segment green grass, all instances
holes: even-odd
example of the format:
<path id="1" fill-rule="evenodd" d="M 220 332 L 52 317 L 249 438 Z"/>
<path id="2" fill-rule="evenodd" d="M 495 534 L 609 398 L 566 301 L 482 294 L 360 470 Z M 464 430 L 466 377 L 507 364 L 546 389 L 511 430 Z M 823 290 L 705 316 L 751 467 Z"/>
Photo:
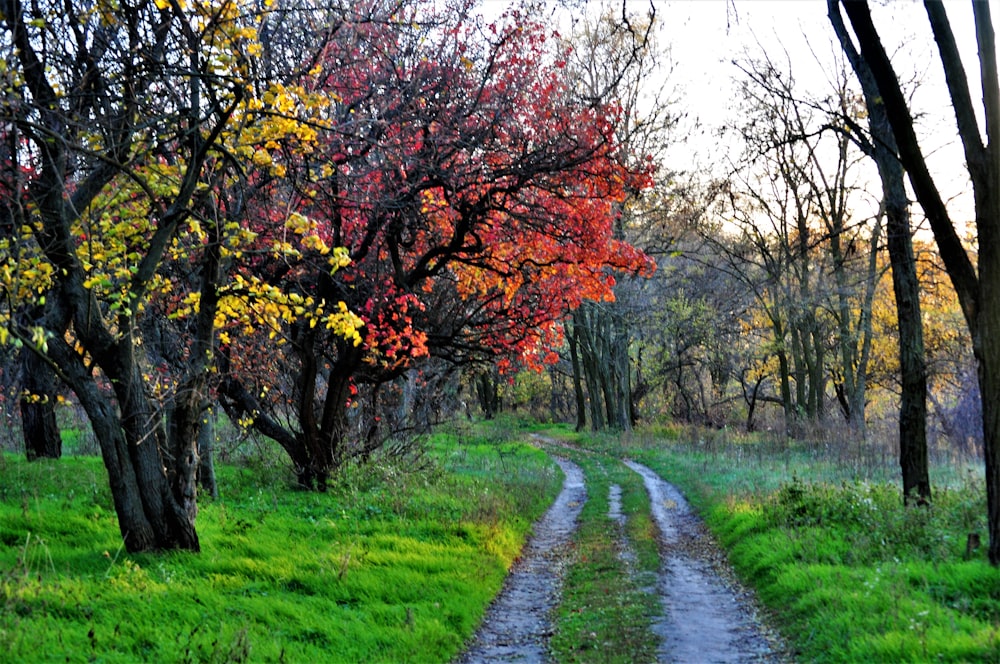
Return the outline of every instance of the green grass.
<path id="1" fill-rule="evenodd" d="M 586 450 L 551 449 L 582 465 L 589 488 L 549 645 L 560 662 L 653 661 L 657 644 L 648 627 L 660 604 L 648 590 L 660 563 L 642 480 L 617 461 L 625 455 L 639 460 L 682 489 L 724 546 L 740 576 L 755 588 L 800 662 L 1000 662 L 1000 571 L 987 565 L 984 546 L 966 555 L 968 533 L 985 534 L 985 501 L 981 470 L 956 464 L 934 467 L 935 499 L 931 508 L 902 508 L 894 461 L 882 452 L 832 444 L 808 445 L 675 428 L 626 436 L 577 436 L 567 429 L 507 419 L 429 437 L 423 462 L 382 459 L 370 465 L 346 467 L 327 495 L 298 492 L 270 448 L 242 450 L 239 463 L 219 464 L 220 501 L 202 500 L 198 522 L 202 554 L 125 555 L 101 462 L 89 456 L 26 463 L 20 455 L 0 454 L 0 661 L 207 662 L 449 662 L 468 640 L 529 530 L 560 489 L 562 475 L 544 453 L 516 441 L 536 433 L 576 443 Z M 608 519 L 608 490 L 613 483 L 622 488 L 624 529 Z M 623 562 L 615 544 L 625 537 L 636 557 Z"/>
<path id="2" fill-rule="evenodd" d="M 129 556 L 123 552 L 101 460 L 82 456 L 28 464 L 13 454 L 1 457 L 0 466 L 0 660 L 24 662 L 71 661 L 269 662 L 448 661 L 458 653 L 499 587 L 530 526 L 559 491 L 561 474 L 542 452 L 516 443 L 439 433 L 428 442 L 430 466 L 418 472 L 406 472 L 397 461 L 383 460 L 369 466 L 348 468 L 326 496 L 294 491 L 281 469 L 224 465 L 218 469 L 222 500 L 201 502 L 198 523 L 203 552 Z"/>
<path id="3" fill-rule="evenodd" d="M 704 443 L 637 436 L 625 441 L 598 439 L 591 444 L 607 452 L 631 455 L 679 486 L 709 523 L 741 577 L 756 589 L 801 662 L 1000 662 L 1000 571 L 988 565 L 983 546 L 966 556 L 967 534 L 978 532 L 985 542 L 985 500 L 981 472 L 960 467 L 937 467 L 934 504 L 929 508 L 903 507 L 897 479 L 887 470 L 867 461 L 838 459 L 806 447 L 765 448 L 751 440 L 716 441 L 711 449 Z"/>

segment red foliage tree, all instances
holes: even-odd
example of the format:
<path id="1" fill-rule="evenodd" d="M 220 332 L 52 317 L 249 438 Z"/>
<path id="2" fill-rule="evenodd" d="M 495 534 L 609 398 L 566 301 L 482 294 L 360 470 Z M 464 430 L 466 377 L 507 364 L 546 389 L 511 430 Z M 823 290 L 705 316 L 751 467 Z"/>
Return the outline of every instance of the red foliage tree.
<path id="1" fill-rule="evenodd" d="M 541 24 L 528 15 L 513 13 L 502 22 L 483 27 L 458 7 L 435 12 L 418 7 L 377 21 L 368 13 L 338 25 L 301 86 L 302 93 L 330 99 L 314 148 L 275 140 L 267 157 L 287 177 L 274 185 L 273 199 L 259 215 L 260 260 L 247 265 L 247 275 L 295 294 L 319 310 L 342 301 L 364 321 L 355 340 L 308 317 L 281 327 L 277 354 L 260 335 L 235 327 L 229 336 L 219 396 L 231 415 L 278 441 L 293 458 L 302 485 L 323 488 L 328 473 L 352 454 L 370 452 L 374 439 L 348 440 L 348 415 L 354 392 L 362 385 L 377 386 L 399 377 L 427 354 L 460 363 L 489 357 L 518 358 L 538 366 L 554 358 L 551 349 L 559 342 L 559 319 L 586 299 L 610 299 L 615 270 L 644 271 L 650 265 L 640 251 L 613 238 L 614 215 L 626 191 L 644 187 L 648 177 L 625 168 L 613 138 L 616 109 L 574 104 L 559 57 Z M 296 227 L 296 254 L 276 260 L 265 248 L 283 244 L 289 227 Z M 333 260 L 340 268 L 331 274 L 331 247 L 344 247 L 351 262 Z M 273 223 L 277 208 L 288 221 Z"/>

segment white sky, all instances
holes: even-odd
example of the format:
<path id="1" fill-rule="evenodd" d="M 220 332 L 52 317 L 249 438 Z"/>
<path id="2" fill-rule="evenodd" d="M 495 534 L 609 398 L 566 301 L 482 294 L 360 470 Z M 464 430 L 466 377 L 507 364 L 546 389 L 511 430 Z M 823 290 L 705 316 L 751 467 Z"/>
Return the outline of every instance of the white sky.
<path id="1" fill-rule="evenodd" d="M 656 0 L 655 6 L 662 26 L 660 40 L 667 45 L 676 64 L 673 79 L 682 90 L 681 103 L 703 123 L 690 144 L 677 151 L 681 158 L 699 166 L 719 158 L 717 145 L 707 140 L 713 130 L 735 117 L 735 77 L 742 75 L 731 61 L 759 55 L 765 48 L 776 65 L 787 63 L 805 93 L 812 87 L 818 94 L 829 89 L 821 61 L 828 66 L 840 52 L 826 13 L 826 0 Z M 922 142 L 946 200 L 969 189 L 937 53 L 922 3 L 914 0 L 894 0 L 883 6 L 872 0 L 873 19 L 901 77 L 915 76 L 922 83 L 913 97 L 914 112 L 921 114 Z M 970 1 L 946 0 L 946 7 L 965 62 L 974 99 L 981 99 Z M 637 10 L 649 4 L 630 0 L 628 6 Z M 1000 19 L 995 9 L 994 20 Z"/>
<path id="2" fill-rule="evenodd" d="M 679 110 L 688 114 L 687 134 L 691 140 L 675 149 L 670 167 L 682 170 L 702 169 L 720 161 L 720 148 L 712 137 L 719 127 L 732 122 L 735 113 L 735 78 L 740 75 L 732 60 L 757 56 L 765 48 L 773 62 L 786 61 L 806 94 L 811 86 L 817 94 L 830 90 L 824 70 L 840 52 L 827 17 L 825 0 L 653 0 L 660 26 L 657 37 L 662 46 L 669 47 L 674 66 L 670 81 Z M 922 143 L 945 199 L 963 195 L 969 188 L 936 49 L 920 0 L 870 0 L 875 23 L 900 76 L 921 81 L 913 100 L 913 112 L 921 116 Z M 970 0 L 944 0 L 964 60 L 975 100 L 981 99 Z M 574 6 L 573 12 L 600 11 L 601 0 L 561 0 Z M 484 0 L 485 14 L 499 14 L 514 3 L 507 0 Z M 630 12 L 646 11 L 651 0 L 624 0 Z M 1000 30 L 1000 0 L 991 0 L 996 27 Z M 622 0 L 604 0 L 605 6 L 620 7 Z"/>

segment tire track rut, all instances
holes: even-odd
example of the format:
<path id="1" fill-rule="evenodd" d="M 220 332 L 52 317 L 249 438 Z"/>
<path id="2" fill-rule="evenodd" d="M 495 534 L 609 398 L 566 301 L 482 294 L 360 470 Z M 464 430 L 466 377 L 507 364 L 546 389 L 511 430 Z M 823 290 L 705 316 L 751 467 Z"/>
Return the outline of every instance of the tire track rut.
<path id="1" fill-rule="evenodd" d="M 559 602 L 562 573 L 569 559 L 568 545 L 576 528 L 578 517 L 587 498 L 583 473 L 579 466 L 563 458 L 553 457 L 565 475 L 563 487 L 555 502 L 535 525 L 520 557 L 513 565 L 500 592 L 487 610 L 483 623 L 473 638 L 471 647 L 456 661 L 464 664 L 506 662 L 543 662 L 546 658 L 548 639 L 552 631 L 550 613 Z"/>
<path id="2" fill-rule="evenodd" d="M 663 618 L 654 622 L 653 628 L 662 641 L 657 656 L 660 662 L 741 664 L 752 662 L 781 662 L 781 657 L 772 643 L 775 639 L 760 622 L 755 604 L 750 594 L 738 584 L 718 548 L 679 490 L 648 468 L 635 462 L 626 460 L 625 464 L 642 477 L 650 500 L 652 517 L 660 531 L 662 561 L 659 588 L 664 609 Z"/>
<path id="3" fill-rule="evenodd" d="M 659 532 L 662 565 L 656 587 L 649 590 L 660 595 L 663 613 L 652 620 L 652 631 L 661 639 L 656 660 L 678 664 L 744 664 L 754 662 L 777 663 L 787 661 L 779 638 L 761 623 L 753 596 L 736 581 L 722 554 L 681 493 L 652 470 L 631 460 L 623 462 L 644 480 L 651 505 L 651 514 Z M 536 524 L 520 558 L 514 564 L 500 592 L 488 608 L 483 623 L 455 664 L 525 662 L 540 663 L 548 660 L 547 646 L 552 630 L 550 615 L 560 601 L 562 573 L 569 561 L 569 546 L 587 494 L 582 468 L 562 457 L 553 456 L 565 475 L 563 487 L 555 502 Z M 609 503 L 620 511 L 620 487 L 613 487 Z M 620 512 L 611 515 L 613 519 L 624 520 Z"/>

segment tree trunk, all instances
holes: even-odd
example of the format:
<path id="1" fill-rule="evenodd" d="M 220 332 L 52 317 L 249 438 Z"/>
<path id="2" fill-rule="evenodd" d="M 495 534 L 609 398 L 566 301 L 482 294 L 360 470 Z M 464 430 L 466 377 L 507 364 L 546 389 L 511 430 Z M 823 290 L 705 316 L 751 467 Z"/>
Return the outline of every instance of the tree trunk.
<path id="1" fill-rule="evenodd" d="M 1000 403 L 1000 96 L 998 78 L 995 38 L 988 2 L 973 2 L 982 83 L 988 144 L 984 146 L 962 61 L 943 4 L 936 2 L 924 2 L 937 45 L 966 158 L 975 198 L 979 274 L 963 245 L 945 204 L 929 171 L 915 133 L 913 119 L 894 70 L 872 21 L 868 4 L 863 2 L 842 2 L 860 46 L 860 55 L 870 68 L 879 90 L 878 100 L 884 107 L 895 138 L 900 159 L 908 174 L 913 190 L 927 217 L 942 259 L 959 299 L 973 342 L 973 350 L 977 359 L 983 411 L 984 452 L 986 472 L 990 564 L 1000 565 Z"/>
<path id="2" fill-rule="evenodd" d="M 784 418 L 784 432 L 786 437 L 791 437 L 798 419 L 793 400 L 790 382 L 790 367 L 784 344 L 784 326 L 780 320 L 772 318 L 773 329 L 778 347 L 776 351 L 779 367 L 779 376 L 780 392 Z"/>
<path id="3" fill-rule="evenodd" d="M 874 76 L 866 60 L 861 58 L 848 34 L 837 5 L 838 0 L 828 0 L 828 14 L 843 49 L 861 84 L 869 114 L 868 118 L 872 139 L 870 144 L 862 147 L 875 160 L 882 182 L 889 259 L 896 306 L 901 380 L 901 395 L 899 421 L 899 455 L 903 485 L 904 501 L 910 502 L 915 494 L 918 502 L 929 502 L 931 498 L 926 429 L 927 405 L 927 380 L 919 289 L 904 179 L 904 172 L 898 157 L 895 137 Z"/>
<path id="4" fill-rule="evenodd" d="M 613 316 L 611 328 L 613 332 L 610 351 L 613 380 L 612 387 L 615 396 L 614 425 L 618 430 L 627 431 L 632 429 L 633 422 L 631 404 L 632 385 L 631 364 L 629 353 L 629 343 L 630 335 L 624 316 Z"/>
<path id="5" fill-rule="evenodd" d="M 568 337 L 573 375 L 573 385 L 576 408 L 576 422 L 575 429 L 578 433 L 586 427 L 586 401 L 583 386 L 583 378 L 581 365 L 579 355 L 579 336 L 577 324 L 573 324 L 572 329 Z"/>
<path id="6" fill-rule="evenodd" d="M 597 431 L 609 427 L 624 430 L 631 429 L 631 369 L 628 351 L 629 335 L 624 322 L 608 304 L 586 303 L 574 313 L 574 329 L 579 341 L 577 350 L 583 366 L 590 403 L 592 428 Z"/>
<path id="7" fill-rule="evenodd" d="M 316 464 L 317 480 L 317 488 L 324 492 L 330 473 L 346 461 L 349 455 L 346 438 L 348 431 L 348 421 L 347 417 L 351 393 L 352 377 L 357 375 L 360 363 L 360 352 L 344 343 L 338 355 L 339 359 L 332 368 L 327 379 L 327 392 L 324 400 L 320 427 L 317 434 L 323 462 Z M 375 449 L 367 446 L 363 453 L 368 454 Z"/>
<path id="8" fill-rule="evenodd" d="M 865 413 L 867 386 L 867 374 L 872 342 L 872 308 L 876 287 L 879 279 L 878 260 L 882 223 L 881 218 L 877 218 L 870 239 L 864 293 L 856 323 L 853 322 L 852 305 L 849 295 L 851 289 L 846 267 L 850 252 L 844 252 L 842 245 L 842 235 L 844 231 L 844 211 L 836 211 L 830 239 L 832 267 L 836 284 L 838 339 L 842 372 L 842 386 L 836 391 L 844 409 L 849 429 L 860 441 L 865 439 L 866 422 Z"/>
<path id="9" fill-rule="evenodd" d="M 217 416 L 214 407 L 208 402 L 204 402 L 202 409 L 202 417 L 201 424 L 198 434 L 197 447 L 200 460 L 198 468 L 198 482 L 202 489 L 216 500 L 219 496 L 214 464 L 214 442 Z"/>
<path id="10" fill-rule="evenodd" d="M 108 473 L 112 497 L 126 550 L 131 553 L 173 549 L 200 550 L 197 535 L 187 513 L 175 500 L 169 486 L 160 453 L 159 437 L 163 434 L 157 430 L 155 414 L 142 406 L 143 397 L 129 398 L 129 393 L 142 393 L 140 381 L 116 382 L 117 404 L 98 387 L 92 375 L 77 353 L 60 338 L 49 341 L 49 355 L 58 363 L 89 418 Z M 119 417 L 119 410 L 127 415 Z"/>
<path id="11" fill-rule="evenodd" d="M 811 316 L 810 336 L 812 353 L 809 365 L 810 386 L 809 391 L 809 408 L 810 418 L 817 423 L 825 420 L 825 412 L 826 408 L 825 401 L 826 380 L 825 367 L 825 346 L 820 336 L 815 316 Z"/>
<path id="12" fill-rule="evenodd" d="M 21 378 L 22 393 L 20 399 L 20 409 L 27 459 L 31 461 L 41 458 L 60 459 L 62 452 L 62 442 L 55 414 L 56 378 L 51 368 L 31 350 L 23 347 L 20 352 L 22 379 Z"/>
<path id="13" fill-rule="evenodd" d="M 977 189 L 976 215 L 979 238 L 979 304 L 976 324 L 972 331 L 973 347 L 977 362 L 983 413 L 984 452 L 988 511 L 988 529 L 990 534 L 989 555 L 992 564 L 1000 566 L 1000 174 L 997 161 L 991 160 L 989 167 L 992 187 Z M 993 150 L 1000 150 L 1000 144 L 993 144 Z"/>
<path id="14" fill-rule="evenodd" d="M 583 375 L 587 388 L 588 403 L 592 430 L 597 431 L 603 430 L 606 426 L 603 404 L 603 391 L 601 387 L 601 378 L 598 355 L 592 327 L 586 310 L 582 307 L 574 313 L 574 328 L 579 341 L 578 348 L 583 371 Z"/>
<path id="15" fill-rule="evenodd" d="M 748 409 L 745 428 L 748 433 L 755 431 L 754 416 L 758 399 L 758 391 L 765 378 L 763 374 L 756 380 L 752 388 L 748 394 L 745 374 L 740 376 L 740 382 L 744 395 L 744 399 L 747 404 Z"/>
<path id="16" fill-rule="evenodd" d="M 200 459 L 197 445 L 202 424 L 203 410 L 203 381 L 197 379 L 183 384 L 181 391 L 177 396 L 172 415 L 173 422 L 167 442 L 171 463 L 168 467 L 168 477 L 176 500 L 182 505 L 192 524 L 197 516 L 197 482 Z"/>
<path id="17" fill-rule="evenodd" d="M 857 413 L 853 423 L 861 441 L 866 440 L 866 420 L 865 411 L 867 399 L 867 379 L 874 338 L 873 321 L 873 304 L 880 276 L 878 261 L 878 250 L 882 231 L 881 220 L 878 220 L 872 234 L 868 270 L 868 278 L 862 310 L 858 325 L 861 337 L 860 352 L 856 369 L 856 385 L 852 396 L 852 412 Z M 919 332 L 921 321 L 918 316 L 916 322 Z M 913 294 L 919 297 L 919 291 L 915 290 Z M 905 237 L 909 243 L 909 234 Z"/>
<path id="18" fill-rule="evenodd" d="M 797 321 L 791 326 L 792 368 L 795 385 L 793 409 L 794 418 L 797 426 L 804 415 L 807 419 L 811 414 L 807 409 L 809 392 L 808 387 L 809 374 L 807 363 L 808 354 L 806 348 L 805 336 Z"/>
<path id="19" fill-rule="evenodd" d="M 886 208 L 888 231 L 888 243 L 897 313 L 901 378 L 901 396 L 899 422 L 899 446 L 904 498 L 908 504 L 915 496 L 917 502 L 930 502 L 932 495 L 929 474 L 928 449 L 926 430 L 927 404 L 927 376 L 918 281 L 905 194 L 901 177 L 893 186 L 894 193 L 886 195 Z"/>
<path id="20" fill-rule="evenodd" d="M 499 411 L 499 394 L 497 385 L 491 371 L 485 371 L 478 374 L 475 379 L 476 394 L 485 420 L 493 420 Z"/>
<path id="21" fill-rule="evenodd" d="M 308 470 L 311 464 L 308 453 L 300 437 L 296 436 L 281 423 L 269 415 L 256 396 L 241 382 L 227 373 L 228 359 L 223 355 L 221 372 L 224 376 L 218 387 L 219 402 L 229 418 L 232 422 L 249 421 L 256 431 L 278 443 L 288 456 L 292 463 L 294 471 L 302 488 L 308 488 L 312 485 Z"/>

